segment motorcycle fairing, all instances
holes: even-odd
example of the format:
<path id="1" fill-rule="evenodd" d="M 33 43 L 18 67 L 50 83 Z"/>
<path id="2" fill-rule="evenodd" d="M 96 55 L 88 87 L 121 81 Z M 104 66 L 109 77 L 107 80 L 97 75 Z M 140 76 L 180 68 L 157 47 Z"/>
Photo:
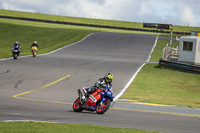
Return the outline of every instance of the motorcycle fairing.
<path id="1" fill-rule="evenodd" d="M 92 94 L 91 94 L 86 102 L 86 105 L 92 106 L 96 105 L 97 101 L 99 101 L 101 98 L 101 92 L 100 94 L 101 90 L 99 89 L 98 89 Z"/>
<path id="2" fill-rule="evenodd" d="M 93 93 L 91 94 L 85 103 L 83 103 L 81 102 L 81 98 L 83 94 L 81 93 L 86 93 L 90 88 L 86 87 L 83 87 L 82 90 L 83 90 L 82 92 L 81 91 L 79 88 L 78 91 L 79 98 L 78 102 L 74 103 L 77 104 L 79 101 L 79 104 L 83 104 L 81 106 L 83 110 L 91 111 L 97 111 L 97 107 L 98 107 L 98 111 L 100 111 L 99 114 L 103 113 L 105 112 L 101 112 L 102 110 L 105 106 L 107 102 L 107 101 L 111 101 L 112 103 L 114 96 L 114 94 L 111 89 L 106 87 L 106 88 L 102 90 L 103 89 L 98 89 Z M 80 109 L 81 110 L 74 110 L 76 112 L 81 112 L 82 110 Z M 76 109 L 76 107 L 73 106 L 73 110 L 74 108 Z"/>

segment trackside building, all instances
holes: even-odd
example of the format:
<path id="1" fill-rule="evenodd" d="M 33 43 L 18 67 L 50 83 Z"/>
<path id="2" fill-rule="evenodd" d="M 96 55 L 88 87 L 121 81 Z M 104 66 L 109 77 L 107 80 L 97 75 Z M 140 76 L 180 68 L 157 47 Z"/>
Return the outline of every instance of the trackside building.
<path id="1" fill-rule="evenodd" d="M 178 61 L 191 63 L 194 64 L 200 64 L 200 36 L 182 36 L 184 37 L 180 37 L 179 44 L 179 54 Z"/>

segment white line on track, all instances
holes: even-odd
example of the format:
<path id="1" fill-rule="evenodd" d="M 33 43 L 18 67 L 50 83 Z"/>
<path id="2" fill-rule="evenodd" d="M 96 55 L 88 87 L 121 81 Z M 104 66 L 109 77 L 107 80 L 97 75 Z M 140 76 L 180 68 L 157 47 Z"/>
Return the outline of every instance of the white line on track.
<path id="1" fill-rule="evenodd" d="M 87 38 L 93 34 L 95 33 L 91 33 L 85 37 L 81 40 L 79 41 L 68 45 L 58 49 L 50 52 L 49 53 L 41 54 L 36 55 L 39 56 L 48 55 L 56 52 L 70 46 L 74 45 L 83 41 Z M 4 59 L 0 59 L 0 61 L 14 59 L 12 58 L 2 58 Z M 33 55 L 28 55 L 26 56 L 21 56 L 17 58 L 23 58 L 32 56 Z"/>
<path id="2" fill-rule="evenodd" d="M 22 114 L 20 113 L 7 113 L 5 114 L 17 115 Z"/>
<path id="3" fill-rule="evenodd" d="M 149 62 L 149 61 L 151 57 L 151 55 L 157 43 L 158 37 L 159 37 L 158 35 L 156 39 L 153 47 L 150 54 L 149 55 L 149 56 L 146 62 L 142 64 L 140 68 L 135 72 L 137 73 L 134 73 L 134 74 L 127 84 L 126 85 L 117 96 L 114 97 L 116 98 L 112 99 L 115 101 L 124 94 L 124 93 L 128 88 L 135 78 L 144 65 L 148 62 Z"/>
<path id="4" fill-rule="evenodd" d="M 94 33 L 90 33 L 90 34 L 86 36 L 86 37 L 79 41 L 71 44 L 58 49 L 45 54 L 41 54 L 44 55 L 48 55 L 56 52 L 67 47 L 74 45 L 83 41 L 91 35 Z"/>
<path id="5" fill-rule="evenodd" d="M 135 78 L 144 65 L 148 62 L 149 62 L 149 61 L 151 57 L 151 55 L 157 43 L 157 41 L 159 36 L 158 35 L 156 39 L 153 47 L 150 54 L 149 55 L 149 56 L 146 62 L 142 64 L 142 65 L 136 72 L 132 77 L 128 83 L 126 85 L 121 91 L 114 99 L 114 101 L 115 101 L 124 94 L 124 93 L 128 88 Z M 93 34 L 95 33 L 90 33 L 90 34 L 86 36 L 86 37 L 79 41 L 63 47 L 58 49 L 45 54 L 39 54 L 38 56 L 48 55 L 56 52 L 70 46 L 74 45 L 83 41 L 87 38 Z M 0 61 L 12 59 L 14 58 L 3 58 L 5 59 L 0 59 Z M 29 55 L 27 56 L 20 56 L 19 58 L 29 57 L 33 55 Z"/>

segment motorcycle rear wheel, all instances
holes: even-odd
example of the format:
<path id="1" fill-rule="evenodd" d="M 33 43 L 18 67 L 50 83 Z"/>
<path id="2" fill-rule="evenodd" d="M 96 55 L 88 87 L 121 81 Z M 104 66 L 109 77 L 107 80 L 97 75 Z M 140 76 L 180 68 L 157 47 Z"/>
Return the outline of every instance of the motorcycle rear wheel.
<path id="1" fill-rule="evenodd" d="M 80 102 L 80 98 L 78 97 L 74 102 L 73 107 L 73 109 L 75 112 L 79 112 L 83 111 L 82 104 Z"/>
<path id="2" fill-rule="evenodd" d="M 96 113 L 99 114 L 103 114 L 104 113 L 109 109 L 110 105 L 110 100 L 106 100 L 105 103 L 104 101 L 102 105 L 100 101 L 100 104 L 99 102 L 96 109 Z"/>

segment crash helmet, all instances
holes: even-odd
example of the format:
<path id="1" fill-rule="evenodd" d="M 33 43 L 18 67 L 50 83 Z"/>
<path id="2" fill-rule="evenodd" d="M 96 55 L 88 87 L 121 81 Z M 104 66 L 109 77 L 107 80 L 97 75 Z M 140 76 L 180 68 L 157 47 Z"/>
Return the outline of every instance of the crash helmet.
<path id="1" fill-rule="evenodd" d="M 37 41 L 32 42 L 35 44 L 37 44 Z"/>
<path id="2" fill-rule="evenodd" d="M 111 73 L 106 73 L 104 77 L 106 82 L 107 83 L 111 83 L 112 82 L 113 76 Z"/>
<path id="3" fill-rule="evenodd" d="M 15 45 L 18 45 L 20 43 L 17 41 L 16 40 Z"/>

